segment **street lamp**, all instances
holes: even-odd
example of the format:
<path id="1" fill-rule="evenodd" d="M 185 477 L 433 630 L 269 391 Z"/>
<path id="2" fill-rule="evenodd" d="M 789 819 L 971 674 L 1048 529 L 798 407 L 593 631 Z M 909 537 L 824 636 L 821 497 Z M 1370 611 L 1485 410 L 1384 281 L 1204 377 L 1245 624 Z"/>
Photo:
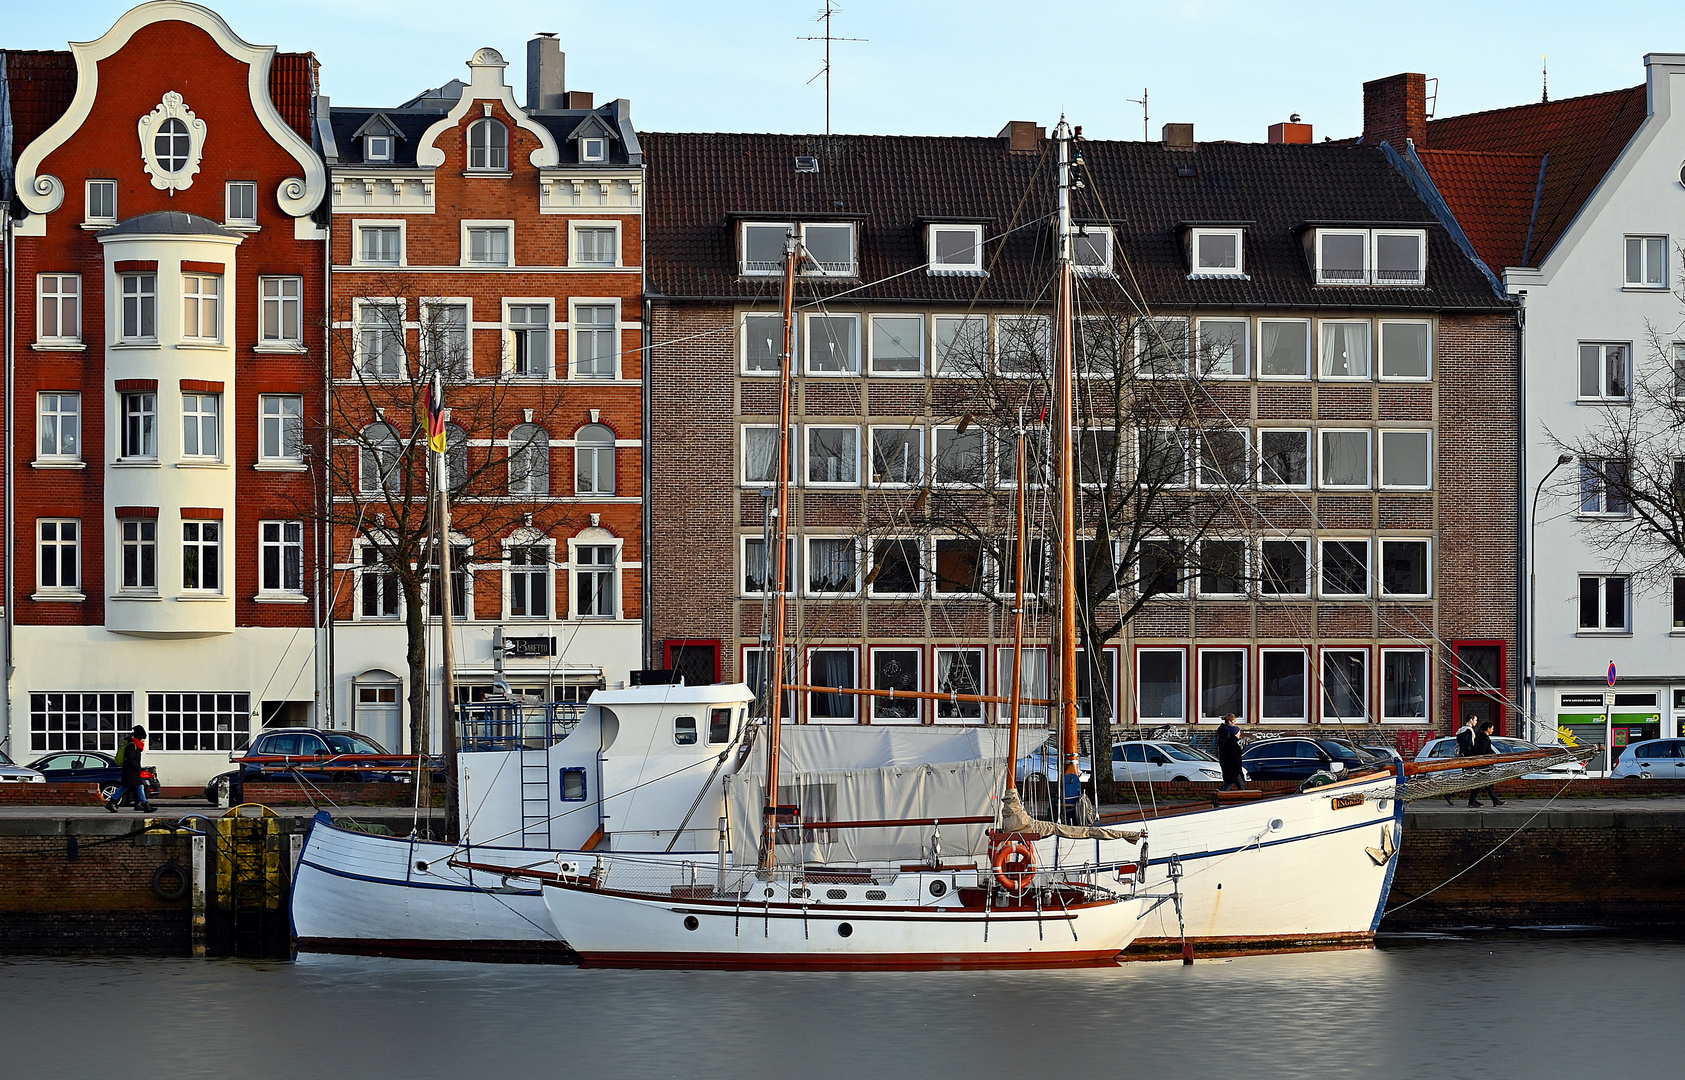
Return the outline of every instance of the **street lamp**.
<path id="1" fill-rule="evenodd" d="M 1575 460 L 1572 454 L 1562 453 L 1537 486 L 1531 504 L 1528 548 L 1529 582 L 1528 614 L 1529 694 L 1529 741 L 1537 742 L 1536 612 L 1536 533 L 1537 503 L 1544 486 L 1559 468 Z"/>

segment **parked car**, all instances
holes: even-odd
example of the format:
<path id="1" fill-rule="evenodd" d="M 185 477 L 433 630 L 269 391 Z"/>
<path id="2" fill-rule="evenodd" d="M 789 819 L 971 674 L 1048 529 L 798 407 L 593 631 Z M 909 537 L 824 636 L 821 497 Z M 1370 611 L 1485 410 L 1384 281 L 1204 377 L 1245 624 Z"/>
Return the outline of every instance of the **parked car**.
<path id="1" fill-rule="evenodd" d="M 1650 779 L 1685 778 L 1685 738 L 1667 738 L 1642 741 L 1628 745 L 1610 774 L 1610 778 L 1629 778 Z"/>
<path id="2" fill-rule="evenodd" d="M 0 751 L 0 783 L 38 783 L 45 782 L 45 777 L 40 773 L 28 768 L 16 765 L 4 751 Z"/>
<path id="3" fill-rule="evenodd" d="M 1063 761 L 1057 748 L 1044 745 L 1019 758 L 1016 770 L 1016 779 L 1021 782 L 1033 775 L 1039 774 L 1050 783 L 1059 783 L 1063 772 Z M 1080 781 L 1085 784 L 1089 782 L 1092 772 L 1092 762 L 1089 756 L 1079 754 L 1078 763 Z"/>
<path id="4" fill-rule="evenodd" d="M 386 771 L 378 767 L 366 769 L 324 769 L 327 760 L 337 755 L 353 754 L 397 757 L 366 736 L 355 732 L 300 728 L 290 728 L 262 733 L 244 749 L 230 754 L 230 760 L 240 766 L 235 770 L 215 776 L 206 785 L 203 796 L 214 806 L 225 807 L 230 804 L 233 784 L 270 777 L 280 780 L 296 778 L 314 783 L 403 781 L 410 779 L 411 774 Z M 303 760 L 285 762 L 248 760 L 249 758 L 284 757 Z"/>
<path id="5" fill-rule="evenodd" d="M 41 773 L 49 783 L 98 783 L 102 798 L 109 800 L 121 785 L 122 770 L 112 755 L 95 751 L 66 751 L 45 756 L 31 763 L 29 768 Z M 160 789 L 156 771 L 152 766 L 142 765 L 141 773 L 148 799 L 156 797 Z"/>
<path id="6" fill-rule="evenodd" d="M 1364 744 L 1357 747 L 1383 763 L 1389 762 L 1395 764 L 1404 760 L 1403 756 L 1392 746 L 1378 744 L 1372 745 Z"/>
<path id="7" fill-rule="evenodd" d="M 1536 772 L 1525 774 L 1522 779 L 1559 779 L 1582 778 L 1587 775 L 1584 763 L 1576 761 L 1558 763 Z M 1455 737 L 1442 737 L 1428 741 L 1417 755 L 1416 761 L 1453 758 L 1457 756 L 1457 743 Z M 1491 739 L 1495 753 L 1501 754 L 1524 753 L 1548 748 L 1528 741 L 1511 737 L 1495 736 Z"/>
<path id="8" fill-rule="evenodd" d="M 1330 738 L 1287 737 L 1261 740 L 1244 749 L 1242 755 L 1243 766 L 1253 780 L 1281 780 L 1302 781 L 1320 772 L 1328 772 L 1335 775 L 1383 765 L 1380 760 L 1343 740 Z"/>
<path id="9" fill-rule="evenodd" d="M 1214 757 L 1202 750 L 1186 744 L 1172 741 L 1150 741 L 1138 740 L 1114 744 L 1112 751 L 1112 777 L 1114 781 L 1156 782 L 1171 781 L 1222 781 L 1221 766 Z"/>

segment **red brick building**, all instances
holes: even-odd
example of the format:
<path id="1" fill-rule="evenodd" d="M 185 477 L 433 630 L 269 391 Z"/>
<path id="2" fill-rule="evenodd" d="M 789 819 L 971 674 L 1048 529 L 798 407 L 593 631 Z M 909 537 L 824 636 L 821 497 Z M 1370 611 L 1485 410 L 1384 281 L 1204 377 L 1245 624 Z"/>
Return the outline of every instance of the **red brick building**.
<path id="1" fill-rule="evenodd" d="M 444 378 L 452 498 L 455 675 L 462 700 L 477 700 L 502 680 L 516 697 L 534 701 L 574 702 L 596 687 L 624 683 L 643 664 L 641 327 L 643 159 L 625 99 L 594 107 L 592 94 L 564 89 L 563 55 L 554 37 L 528 43 L 526 103 L 518 104 L 497 50 L 482 48 L 468 61 L 469 75 L 392 108 L 332 107 L 322 138 L 333 191 L 333 361 L 335 698 L 343 721 L 386 742 L 405 742 L 402 702 L 419 705 L 408 649 L 426 626 L 428 684 L 440 676 L 435 588 L 418 575 L 407 590 L 392 569 L 437 563 L 427 537 L 424 390 L 435 371 Z"/>
<path id="2" fill-rule="evenodd" d="M 227 755 L 260 723 L 307 723 L 319 715 L 316 605 L 318 531 L 307 514 L 314 482 L 309 426 L 325 412 L 323 325 L 326 288 L 326 231 L 313 217 L 326 192 L 326 175 L 312 142 L 316 78 L 315 58 L 245 43 L 212 11 L 189 3 L 152 3 L 125 13 L 106 34 L 63 52 L 4 54 L 11 159 L 4 162 L 12 212 L 6 221 L 6 625 L 11 675 L 7 694 L 9 751 L 24 761 L 53 750 L 115 749 L 117 731 L 143 724 L 164 783 L 194 783 L 226 767 Z"/>

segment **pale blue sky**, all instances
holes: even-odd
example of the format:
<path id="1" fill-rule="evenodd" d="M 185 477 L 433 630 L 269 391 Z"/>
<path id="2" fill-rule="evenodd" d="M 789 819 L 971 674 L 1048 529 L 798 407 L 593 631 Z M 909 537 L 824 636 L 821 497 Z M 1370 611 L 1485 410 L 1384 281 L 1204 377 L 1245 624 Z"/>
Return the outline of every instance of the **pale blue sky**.
<path id="1" fill-rule="evenodd" d="M 1646 51 L 1685 51 L 1685 6 L 1674 0 L 1488 2 L 1426 0 L 1388 5 L 1331 0 L 1249 4 L 1238 0 L 1077 0 L 1060 4 L 999 0 L 842 0 L 833 33 L 870 40 L 834 45 L 833 129 L 842 132 L 993 136 L 1011 118 L 1051 124 L 1062 110 L 1095 138 L 1140 138 L 1141 107 L 1128 101 L 1149 88 L 1152 138 L 1163 122 L 1193 122 L 1199 139 L 1263 140 L 1268 125 L 1298 111 L 1320 137 L 1355 135 L 1361 127 L 1361 82 L 1404 70 L 1438 77 L 1437 115 L 1452 115 L 1539 100 L 1541 55 L 1548 54 L 1553 99 L 1639 84 Z M 510 80 L 524 98 L 524 43 L 535 31 L 557 31 L 568 55 L 568 87 L 632 100 L 635 123 L 645 130 L 823 131 L 823 80 L 806 83 L 822 66 L 823 44 L 797 39 L 823 31 L 814 19 L 825 0 L 618 0 L 608 3 L 573 0 L 220 0 L 212 5 L 249 41 L 316 53 L 323 62 L 324 89 L 338 105 L 390 105 L 465 72 L 464 61 L 481 45 L 497 47 L 512 62 Z M 130 5 L 122 0 L 15 3 L 0 24 L 0 45 L 62 49 L 68 40 L 97 38 Z"/>

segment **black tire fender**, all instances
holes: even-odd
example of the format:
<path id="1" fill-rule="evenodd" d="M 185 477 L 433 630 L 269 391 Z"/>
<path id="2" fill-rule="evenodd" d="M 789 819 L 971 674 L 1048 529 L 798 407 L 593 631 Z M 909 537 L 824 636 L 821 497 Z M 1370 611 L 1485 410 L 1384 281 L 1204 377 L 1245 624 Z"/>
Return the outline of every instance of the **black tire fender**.
<path id="1" fill-rule="evenodd" d="M 176 901 L 187 895 L 190 887 L 190 876 L 188 870 L 177 862 L 171 861 L 158 866 L 152 877 L 151 884 L 152 891 L 160 899 L 166 901 Z"/>

